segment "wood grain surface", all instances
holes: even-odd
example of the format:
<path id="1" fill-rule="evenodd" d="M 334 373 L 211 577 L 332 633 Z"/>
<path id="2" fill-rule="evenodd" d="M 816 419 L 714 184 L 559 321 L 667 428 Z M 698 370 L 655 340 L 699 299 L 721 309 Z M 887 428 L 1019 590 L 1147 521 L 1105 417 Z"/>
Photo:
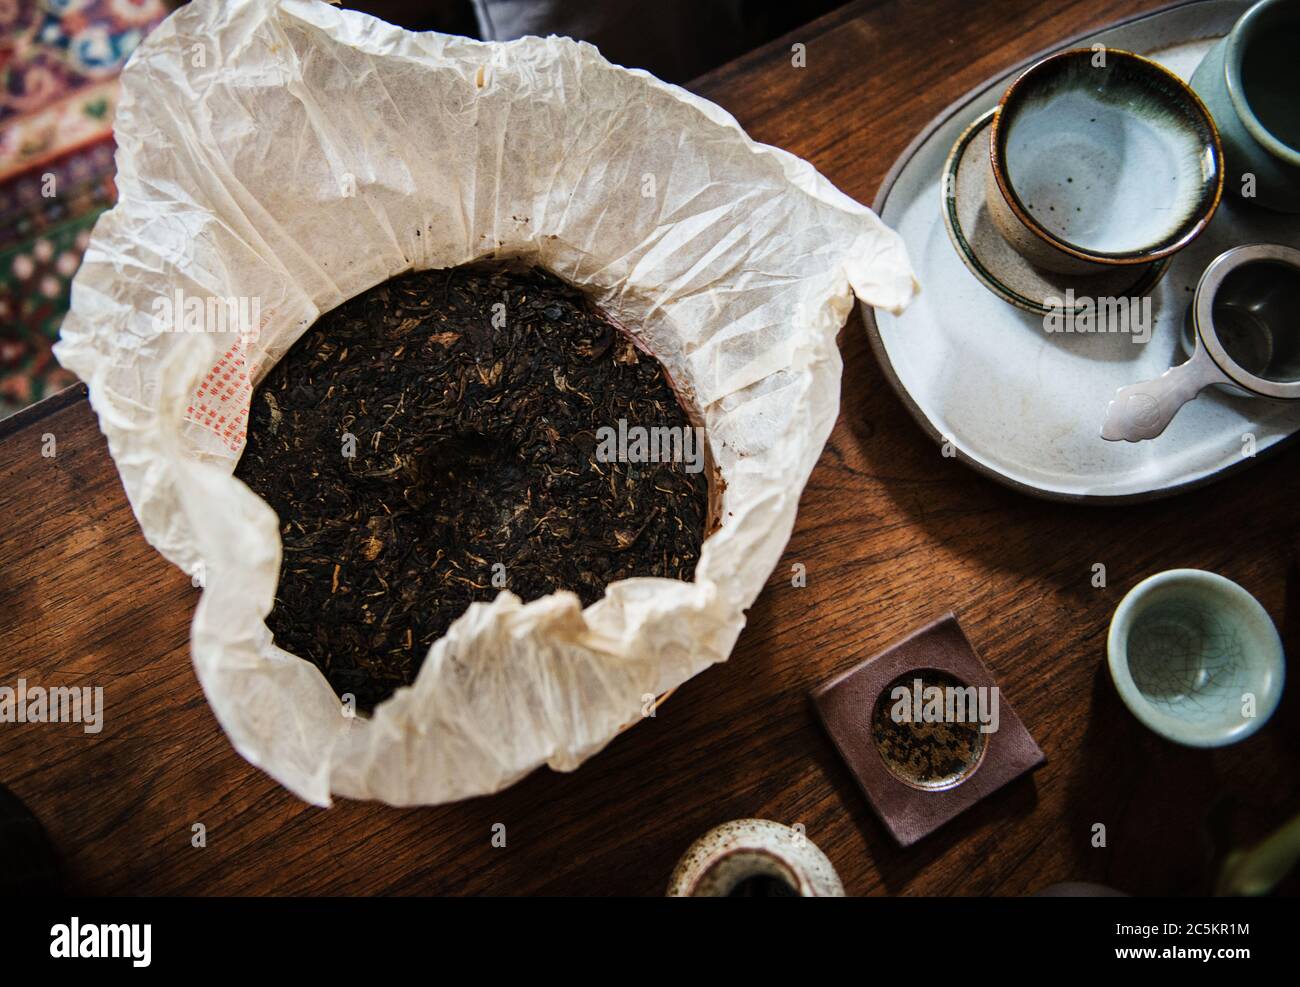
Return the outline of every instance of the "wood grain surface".
<path id="1" fill-rule="evenodd" d="M 658 711 L 570 775 L 540 770 L 504 793 L 449 806 L 408 811 L 342 800 L 329 811 L 303 805 L 238 756 L 215 722 L 190 667 L 187 630 L 198 592 L 143 541 L 81 387 L 0 426 L 0 684 L 103 685 L 106 706 L 103 732 L 88 736 L 78 724 L 0 724 L 0 778 L 42 818 L 62 856 L 69 889 L 92 893 L 444 893 L 661 894 L 676 858 L 708 827 L 753 815 L 802 825 L 837 867 L 850 894 L 1026 894 L 1058 880 L 1097 880 L 1131 893 L 1182 894 L 1206 890 L 1209 819 L 1240 845 L 1300 811 L 1300 714 L 1293 685 L 1274 720 L 1258 736 L 1220 752 L 1178 749 L 1145 731 L 1119 703 L 1103 666 L 1108 616 L 1133 584 L 1157 570 L 1188 565 L 1222 572 L 1256 594 L 1281 628 L 1290 653 L 1300 652 L 1300 594 L 1294 562 L 1300 489 L 1300 452 L 1295 447 L 1219 484 L 1162 503 L 1088 508 L 1037 501 L 999 486 L 939 453 L 884 382 L 855 316 L 841 335 L 845 364 L 841 417 L 802 500 L 796 531 L 730 661 L 689 681 Z M 937 111 L 985 78 L 1075 33 L 1159 5 L 1155 3 L 896 0 L 853 4 L 698 81 L 693 88 L 731 111 L 755 138 L 799 153 L 848 194 L 869 203 L 892 160 Z M 809 709 L 808 689 L 951 608 L 1049 761 L 905 852 L 876 820 Z M 807 68 L 791 67 L 792 43 L 807 45 Z M 790 586 L 793 563 L 807 566 L 807 587 Z M 507 846 L 491 846 L 493 824 L 507 825 Z M 1107 566 L 1108 586 L 1093 588 L 1092 566 Z M 1093 847 L 1093 824 L 1107 826 L 1106 847 Z M 192 826 L 202 823 L 207 846 L 191 846 Z M 42 456 L 44 436 L 56 437 L 57 456 Z"/>

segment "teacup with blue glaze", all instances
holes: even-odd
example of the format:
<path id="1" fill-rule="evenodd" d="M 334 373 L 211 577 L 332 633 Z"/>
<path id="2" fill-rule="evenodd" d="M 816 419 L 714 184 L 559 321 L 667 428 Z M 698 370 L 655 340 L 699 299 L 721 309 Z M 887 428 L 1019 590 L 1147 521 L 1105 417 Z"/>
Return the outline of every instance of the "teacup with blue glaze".
<path id="1" fill-rule="evenodd" d="M 1099 47 L 1061 51 L 1036 63 L 1019 76 L 1004 93 L 990 129 L 990 167 L 987 196 L 990 215 L 1006 240 L 1034 265 L 1061 273 L 1087 275 L 1112 270 L 1117 266 L 1148 264 L 1181 250 L 1207 226 L 1219 203 L 1223 184 L 1222 152 L 1216 126 L 1199 98 L 1181 79 L 1155 62 L 1129 52 Z"/>
<path id="2" fill-rule="evenodd" d="M 1252 7 L 1205 57 L 1192 76 L 1191 84 L 1210 110 L 1223 140 L 1232 190 L 1242 198 L 1280 212 L 1300 213 L 1300 50 L 1300 0 L 1264 0 Z"/>
<path id="3" fill-rule="evenodd" d="M 1107 638 L 1108 667 L 1120 698 L 1139 721 L 1165 738 L 1190 747 L 1218 747 L 1241 741 L 1263 727 L 1279 704 L 1285 682 L 1285 657 L 1281 639 L 1267 611 L 1245 588 L 1218 574 L 1196 569 L 1174 569 L 1144 579 L 1126 595 L 1113 615 Z"/>

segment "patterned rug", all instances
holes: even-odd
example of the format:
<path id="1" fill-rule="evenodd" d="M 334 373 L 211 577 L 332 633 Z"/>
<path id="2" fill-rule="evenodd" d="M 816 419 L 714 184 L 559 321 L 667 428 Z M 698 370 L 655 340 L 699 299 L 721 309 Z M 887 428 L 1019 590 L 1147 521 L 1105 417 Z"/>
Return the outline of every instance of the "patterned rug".
<path id="1" fill-rule="evenodd" d="M 114 202 L 112 121 L 119 94 L 117 75 L 146 33 L 168 12 L 162 0 L 0 0 L 0 418 L 74 382 L 73 376 L 56 364 L 50 351 L 68 304 L 69 281 L 78 267 L 95 219 Z"/>

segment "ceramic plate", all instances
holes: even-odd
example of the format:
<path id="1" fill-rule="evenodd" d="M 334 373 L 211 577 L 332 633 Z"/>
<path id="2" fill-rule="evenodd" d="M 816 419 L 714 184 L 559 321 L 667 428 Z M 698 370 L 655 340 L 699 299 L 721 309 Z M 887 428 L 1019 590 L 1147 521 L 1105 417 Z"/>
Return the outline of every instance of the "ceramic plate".
<path id="1" fill-rule="evenodd" d="M 1120 386 L 1156 377 L 1183 358 L 1179 341 L 1183 315 L 1202 270 L 1222 251 L 1247 242 L 1274 242 L 1300 246 L 1300 220 L 1245 206 L 1228 193 L 1206 232 L 1175 257 L 1150 294 L 1152 329 L 1147 343 L 1130 334 L 1047 333 L 1041 317 L 1014 307 L 981 282 L 965 264 L 945 230 L 941 178 L 950 151 L 970 126 L 995 106 L 1007 83 L 1034 58 L 974 91 L 938 117 L 904 153 L 887 178 L 873 208 L 905 238 L 923 292 L 901 316 L 862 309 L 871 344 L 890 381 L 921 425 L 938 441 L 950 441 L 961 459 L 984 473 L 1030 494 L 1058 500 L 1108 502 L 1152 499 L 1207 482 L 1250 464 L 1260 456 L 1300 430 L 1300 402 L 1289 404 L 1237 397 L 1212 387 L 1183 409 L 1160 438 L 1137 444 L 1106 442 L 1098 434 L 1107 405 Z M 1249 0 L 1200 0 L 1127 21 L 1059 46 L 1102 44 L 1148 55 L 1187 79 L 1210 46 L 1251 6 Z"/>

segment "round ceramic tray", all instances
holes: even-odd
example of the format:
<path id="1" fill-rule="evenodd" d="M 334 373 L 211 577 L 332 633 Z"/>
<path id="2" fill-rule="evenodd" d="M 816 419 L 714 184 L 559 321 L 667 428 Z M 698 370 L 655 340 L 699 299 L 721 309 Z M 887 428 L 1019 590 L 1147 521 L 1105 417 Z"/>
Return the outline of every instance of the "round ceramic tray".
<path id="1" fill-rule="evenodd" d="M 946 110 L 922 132 L 891 169 L 874 204 L 875 211 L 904 238 L 923 291 L 901 316 L 862 307 L 870 342 L 890 382 L 919 423 L 938 442 L 950 442 L 961 460 L 995 479 L 1036 496 L 1067 501 L 1116 502 L 1153 499 L 1208 482 L 1249 465 L 1300 430 L 1300 405 L 1236 397 L 1211 387 L 1182 410 L 1162 437 L 1136 444 L 1106 442 L 1099 434 L 1106 408 L 1118 387 L 1156 377 L 1183 359 L 1179 340 L 1183 315 L 1201 272 L 1218 253 L 1246 242 L 1273 242 L 1300 246 L 1300 219 L 1248 207 L 1228 193 L 1209 228 L 1174 259 L 1150 289 L 1152 327 L 1149 341 L 1139 344 L 1131 334 L 1048 333 L 1042 316 L 1026 311 L 997 294 L 960 254 L 945 225 L 942 177 L 950 154 L 966 132 L 993 108 L 1009 81 L 1036 57 L 983 85 Z M 1104 45 L 1148 55 L 1187 79 L 1210 46 L 1251 6 L 1249 0 L 1197 0 L 1132 19 L 1069 41 L 1058 47 Z"/>

